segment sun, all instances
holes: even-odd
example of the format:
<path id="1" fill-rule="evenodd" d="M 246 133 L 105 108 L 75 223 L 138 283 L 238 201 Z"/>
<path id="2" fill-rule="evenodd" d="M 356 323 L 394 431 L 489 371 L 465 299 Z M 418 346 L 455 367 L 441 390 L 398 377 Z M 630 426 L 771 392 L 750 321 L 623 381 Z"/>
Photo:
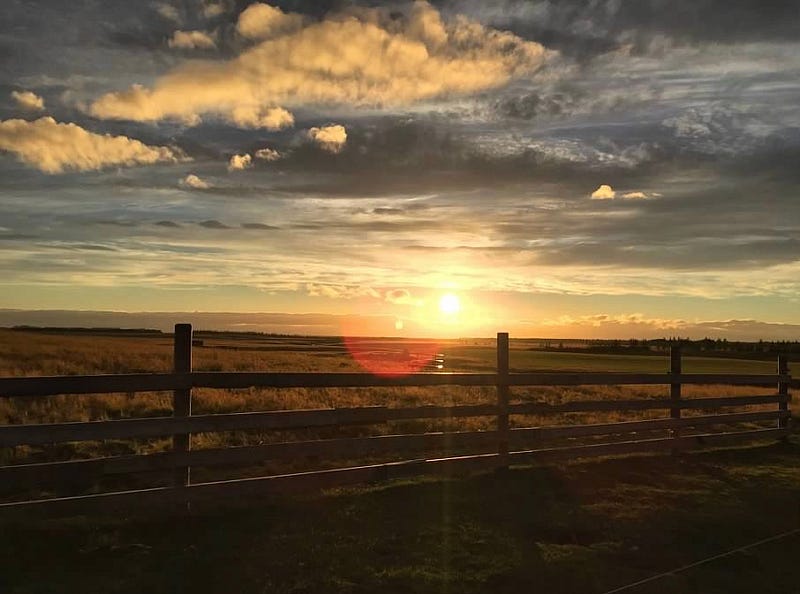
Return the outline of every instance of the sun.
<path id="1" fill-rule="evenodd" d="M 460 301 L 458 296 L 451 293 L 443 294 L 439 301 L 439 310 L 446 315 L 452 315 L 456 314 L 460 311 L 461 307 Z"/>

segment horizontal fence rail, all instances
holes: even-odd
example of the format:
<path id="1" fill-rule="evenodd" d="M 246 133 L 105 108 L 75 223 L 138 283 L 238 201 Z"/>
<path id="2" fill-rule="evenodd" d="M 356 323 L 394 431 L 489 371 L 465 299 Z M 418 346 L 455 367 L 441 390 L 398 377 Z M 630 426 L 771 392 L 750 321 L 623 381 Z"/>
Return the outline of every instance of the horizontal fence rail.
<path id="1" fill-rule="evenodd" d="M 790 375 L 786 358 L 780 356 L 775 374 L 683 374 L 679 346 L 672 349 L 669 373 L 556 373 L 508 372 L 508 334 L 498 334 L 498 367 L 495 373 L 415 373 L 391 376 L 357 373 L 194 372 L 191 368 L 191 326 L 175 326 L 175 373 L 0 378 L 0 397 L 37 398 L 59 395 L 150 392 L 173 392 L 174 416 L 59 423 L 38 423 L 0 426 L 0 447 L 45 446 L 58 443 L 172 437 L 173 449 L 145 455 L 125 455 L 58 462 L 25 463 L 0 466 L 0 485 L 29 490 L 44 485 L 90 484 L 103 478 L 164 471 L 174 473 L 171 486 L 106 493 L 0 503 L 0 510 L 53 509 L 193 500 L 222 495 L 292 492 L 432 473 L 448 473 L 505 467 L 514 464 L 665 451 L 674 452 L 746 441 L 784 438 L 789 432 L 791 388 L 800 386 Z M 439 386 L 492 387 L 498 392 L 496 403 L 444 406 L 331 408 L 192 415 L 192 388 L 240 389 L 430 387 Z M 497 430 L 388 434 L 276 442 L 230 447 L 191 449 L 192 434 L 257 430 L 262 432 L 376 426 L 392 429 L 394 423 L 424 420 L 450 420 L 472 417 L 495 417 Z M 213 482 L 192 482 L 191 468 L 223 466 L 257 467 L 275 461 L 293 461 L 301 458 L 363 460 L 378 456 L 407 456 L 421 452 L 424 458 Z M 603 386 L 670 385 L 669 398 L 580 400 L 552 403 L 540 401 L 509 402 L 512 388 L 528 386 Z M 653 411 L 669 411 L 665 417 L 587 424 L 518 426 L 535 418 L 571 413 Z M 776 394 L 687 398 L 680 391 L 686 385 L 774 386 Z M 724 412 L 725 408 L 751 406 L 761 410 Z M 613 440 L 599 443 L 580 443 L 587 438 Z M 698 434 L 713 427 L 724 429 Z M 699 411 L 684 417 L 683 411 Z"/>

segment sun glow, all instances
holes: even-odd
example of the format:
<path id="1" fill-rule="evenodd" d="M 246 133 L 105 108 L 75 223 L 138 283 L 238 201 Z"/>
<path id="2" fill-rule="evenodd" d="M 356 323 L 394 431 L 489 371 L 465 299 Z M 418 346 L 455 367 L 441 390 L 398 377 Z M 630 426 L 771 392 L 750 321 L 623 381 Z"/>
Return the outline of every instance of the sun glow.
<path id="1" fill-rule="evenodd" d="M 458 296 L 451 293 L 443 294 L 439 301 L 439 310 L 446 315 L 452 315 L 456 314 L 460 311 L 461 307 L 460 301 Z"/>

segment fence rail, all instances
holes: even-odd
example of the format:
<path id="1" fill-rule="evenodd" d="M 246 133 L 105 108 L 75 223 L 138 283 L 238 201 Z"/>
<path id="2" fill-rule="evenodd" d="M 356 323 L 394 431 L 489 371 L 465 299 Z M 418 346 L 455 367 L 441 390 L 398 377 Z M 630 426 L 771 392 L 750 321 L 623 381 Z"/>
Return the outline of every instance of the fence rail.
<path id="1" fill-rule="evenodd" d="M 790 389 L 799 385 L 790 375 L 786 357 L 780 356 L 775 374 L 682 374 L 680 349 L 672 349 L 669 373 L 510 373 L 508 334 L 498 334 L 496 373 L 416 373 L 396 377 L 359 373 L 261 373 L 193 372 L 191 365 L 191 326 L 180 324 L 175 327 L 175 373 L 46 377 L 0 378 L 0 397 L 42 398 L 55 395 L 173 391 L 174 416 L 81 422 L 0 425 L 0 447 L 34 446 L 63 442 L 173 437 L 173 450 L 151 454 L 0 466 L 0 484 L 27 489 L 44 485 L 91 484 L 103 477 L 158 471 L 173 471 L 172 487 L 0 503 L 0 510 L 127 504 L 154 501 L 190 500 L 209 496 L 311 489 L 420 474 L 504 467 L 518 463 L 671 450 L 675 452 L 718 444 L 784 437 L 788 432 Z M 453 406 L 336 408 L 194 415 L 191 410 L 192 388 L 341 388 L 416 386 L 479 386 L 496 388 L 497 400 L 493 403 Z M 191 435 L 200 433 L 247 430 L 272 431 L 371 425 L 422 419 L 453 419 L 467 417 L 495 417 L 495 431 L 459 431 L 349 437 L 191 450 Z M 440 457 L 205 483 L 192 483 L 191 468 L 231 465 L 260 465 L 266 462 L 314 456 L 330 460 L 434 451 L 443 453 Z M 643 385 L 670 385 L 670 398 L 623 400 L 587 400 L 558 403 L 534 402 L 511 403 L 512 388 L 525 386 Z M 509 417 L 568 413 L 649 411 L 669 410 L 669 417 L 594 424 L 511 427 Z M 776 387 L 776 394 L 696 398 L 683 398 L 681 386 L 711 384 Z M 777 405 L 774 410 L 740 411 L 682 416 L 684 410 L 719 411 L 728 407 Z M 616 437 L 611 443 L 575 443 L 576 438 Z M 552 447 L 549 442 L 560 439 L 574 442 Z M 695 433 L 715 427 L 729 427 L 722 431 Z M 468 449 L 471 453 L 456 456 L 453 451 Z"/>

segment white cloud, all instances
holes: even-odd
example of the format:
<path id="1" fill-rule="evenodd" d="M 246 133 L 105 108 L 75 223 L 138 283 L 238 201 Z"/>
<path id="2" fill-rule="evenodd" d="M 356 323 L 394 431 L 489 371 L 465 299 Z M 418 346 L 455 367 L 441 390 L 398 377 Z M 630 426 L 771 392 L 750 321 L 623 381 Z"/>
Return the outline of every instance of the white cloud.
<path id="1" fill-rule="evenodd" d="M 210 3 L 203 7 L 203 14 L 206 18 L 210 19 L 222 15 L 225 11 L 225 7 L 221 4 L 214 3 Z"/>
<path id="2" fill-rule="evenodd" d="M 178 182 L 180 186 L 189 188 L 194 189 L 208 189 L 212 186 L 209 183 L 194 174 L 189 174 Z"/>
<path id="3" fill-rule="evenodd" d="M 176 23 L 180 23 L 181 19 L 180 15 L 178 11 L 175 7 L 170 4 L 163 2 L 159 2 L 155 4 L 155 8 L 159 15 L 168 20 L 172 21 Z"/>
<path id="4" fill-rule="evenodd" d="M 255 151 L 254 156 L 259 159 L 267 161 L 275 161 L 281 159 L 283 155 L 276 150 L 266 147 Z"/>
<path id="5" fill-rule="evenodd" d="M 235 154 L 230 158 L 228 166 L 228 171 L 244 170 L 252 165 L 252 159 L 251 155 L 247 154 L 241 155 Z"/>
<path id="6" fill-rule="evenodd" d="M 256 43 L 231 60 L 194 60 L 185 62 L 158 79 L 151 88 L 135 85 L 124 91 L 105 94 L 90 106 L 90 113 L 98 118 L 149 121 L 168 119 L 197 122 L 202 114 L 213 114 L 235 121 L 234 111 L 257 113 L 264 106 L 319 104 L 398 105 L 453 94 L 468 94 L 503 85 L 515 77 L 530 74 L 544 63 L 546 51 L 540 44 L 525 40 L 510 33 L 489 28 L 459 15 L 445 23 L 434 8 L 419 1 L 403 18 L 396 18 L 389 9 L 352 9 L 347 12 L 328 15 L 324 20 L 305 23 L 298 29 Z"/>
<path id="7" fill-rule="evenodd" d="M 178 150 L 165 147 L 147 145 L 137 140 L 124 136 L 101 135 L 90 132 L 72 123 L 60 123 L 50 117 L 43 117 L 33 122 L 17 119 L 13 119 L 0 122 L 0 150 L 12 152 L 23 162 L 49 174 L 61 173 L 67 170 L 95 170 L 111 165 L 127 166 L 184 160 L 185 156 Z"/>
<path id="8" fill-rule="evenodd" d="M 274 130 L 290 127 L 294 125 L 294 116 L 288 111 L 280 107 L 264 108 L 260 106 L 250 105 L 241 105 L 232 109 L 229 119 L 238 126 L 242 128 L 263 128 Z"/>
<path id="9" fill-rule="evenodd" d="M 607 200 L 616 198 L 616 193 L 611 186 L 605 184 L 601 184 L 591 195 L 591 199 L 600 200 Z"/>
<path id="10" fill-rule="evenodd" d="M 254 40 L 265 39 L 279 33 L 283 33 L 301 28 L 304 19 L 301 15 L 292 13 L 284 13 L 280 8 L 261 3 L 253 3 L 240 14 L 236 27 L 237 32 L 243 37 Z"/>
<path id="11" fill-rule="evenodd" d="M 337 124 L 321 127 L 314 127 L 308 130 L 307 136 L 325 150 L 334 153 L 339 153 L 346 143 L 347 136 L 345 127 Z"/>
<path id="12" fill-rule="evenodd" d="M 41 97 L 30 91 L 24 91 L 20 92 L 16 91 L 12 91 L 11 96 L 16 102 L 19 107 L 26 110 L 35 111 L 40 111 L 45 109 L 44 101 Z"/>
<path id="13" fill-rule="evenodd" d="M 206 32 L 194 30 L 195 31 L 183 31 L 179 30 L 174 32 L 173 36 L 169 39 L 168 44 L 169 48 L 190 49 L 212 49 L 216 48 L 216 43 L 212 36 Z"/>
<path id="14" fill-rule="evenodd" d="M 646 193 L 639 191 L 635 191 L 631 192 L 625 193 L 620 197 L 627 199 L 645 199 L 648 197 Z"/>

